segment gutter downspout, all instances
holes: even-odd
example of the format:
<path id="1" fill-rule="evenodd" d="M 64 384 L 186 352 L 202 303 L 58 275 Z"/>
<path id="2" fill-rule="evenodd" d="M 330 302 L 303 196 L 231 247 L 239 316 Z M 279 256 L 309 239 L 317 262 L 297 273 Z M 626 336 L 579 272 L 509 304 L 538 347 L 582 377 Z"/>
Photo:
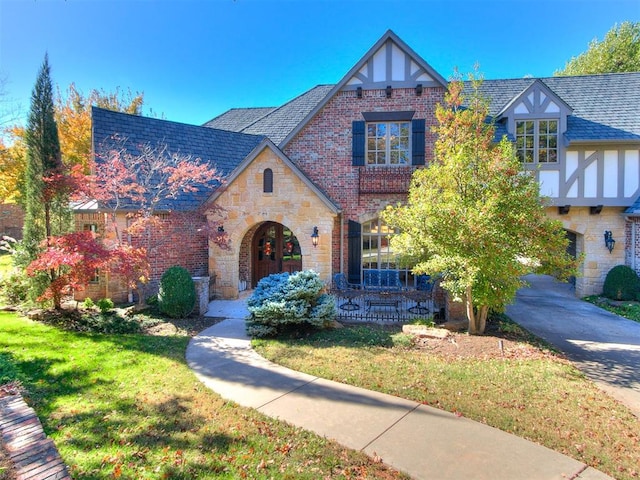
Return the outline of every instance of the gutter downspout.
<path id="1" fill-rule="evenodd" d="M 345 273 L 343 272 L 344 250 L 344 228 L 343 217 L 342 213 L 339 213 L 340 223 L 340 266 L 339 273 Z"/>

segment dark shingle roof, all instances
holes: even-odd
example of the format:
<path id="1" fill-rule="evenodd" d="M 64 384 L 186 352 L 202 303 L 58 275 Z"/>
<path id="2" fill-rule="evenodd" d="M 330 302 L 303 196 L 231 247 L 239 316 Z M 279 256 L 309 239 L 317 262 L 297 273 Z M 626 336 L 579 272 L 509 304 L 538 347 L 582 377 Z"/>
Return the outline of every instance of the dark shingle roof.
<path id="1" fill-rule="evenodd" d="M 216 127 L 233 131 L 251 134 L 267 136 L 274 144 L 279 145 L 331 91 L 334 85 L 319 85 L 288 102 L 280 107 L 274 109 L 259 118 L 259 112 L 265 109 L 237 109 L 238 113 L 231 110 L 204 125 L 211 126 L 212 121 Z M 246 121 L 253 115 L 258 118 L 249 125 L 245 125 Z M 235 119 L 238 124 L 231 124 Z M 220 122 L 215 121 L 222 118 Z"/>
<path id="2" fill-rule="evenodd" d="M 622 73 L 564 77 L 551 77 L 539 79 L 574 111 L 568 118 L 566 137 L 569 141 L 640 141 L 640 72 L 633 73 Z M 537 79 L 525 78 L 521 79 L 495 80 L 484 80 L 480 91 L 490 99 L 490 113 L 495 116 L 515 97 L 519 95 Z"/>
<path id="3" fill-rule="evenodd" d="M 203 126 L 211 128 L 214 128 L 231 131 L 240 132 L 277 108 L 278 107 L 259 107 L 257 108 L 234 108 L 220 115 L 205 123 Z"/>
<path id="4" fill-rule="evenodd" d="M 92 107 L 92 127 L 94 151 L 98 162 L 100 155 L 108 152 L 114 145 L 114 135 L 124 140 L 124 147 L 129 154 L 137 155 L 141 145 L 156 146 L 166 144 L 168 152 L 183 154 L 207 163 L 216 168 L 223 178 L 231 173 L 241 162 L 262 140 L 263 136 L 232 132 L 128 114 Z M 218 184 L 212 184 L 207 188 L 203 188 L 196 192 L 182 193 L 159 208 L 182 211 L 194 209 L 209 197 Z"/>

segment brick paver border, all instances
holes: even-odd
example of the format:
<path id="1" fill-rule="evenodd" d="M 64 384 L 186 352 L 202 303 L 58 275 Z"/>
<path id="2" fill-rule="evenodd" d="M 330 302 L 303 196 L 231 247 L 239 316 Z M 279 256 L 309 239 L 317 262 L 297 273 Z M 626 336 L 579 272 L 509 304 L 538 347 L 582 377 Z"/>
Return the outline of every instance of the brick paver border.
<path id="1" fill-rule="evenodd" d="M 15 467 L 18 480 L 72 480 L 66 466 L 63 462 L 53 442 L 45 435 L 41 424 L 33 409 L 28 406 L 20 395 L 11 395 L 0 399 L 0 434 L 9 456 Z"/>

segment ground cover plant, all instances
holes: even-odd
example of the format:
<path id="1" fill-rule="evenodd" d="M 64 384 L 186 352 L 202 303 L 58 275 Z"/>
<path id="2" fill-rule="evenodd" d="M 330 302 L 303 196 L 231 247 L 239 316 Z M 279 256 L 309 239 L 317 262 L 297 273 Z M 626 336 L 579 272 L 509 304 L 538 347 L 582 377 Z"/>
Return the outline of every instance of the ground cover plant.
<path id="1" fill-rule="evenodd" d="M 598 295 L 595 295 L 586 297 L 582 299 L 597 306 L 623 317 L 640 323 L 640 302 L 636 301 L 614 301 Z"/>
<path id="2" fill-rule="evenodd" d="M 184 356 L 189 337 L 185 335 L 108 335 L 65 330 L 23 318 L 12 312 L 0 312 L 0 378 L 21 380 L 26 402 L 35 409 L 47 434 L 52 438 L 75 479 L 120 478 L 124 479 L 291 478 L 396 478 L 401 476 L 362 454 L 348 450 L 325 439 L 225 401 L 202 385 L 187 367 Z"/>
<path id="3" fill-rule="evenodd" d="M 520 436 L 572 457 L 619 479 L 637 478 L 640 474 L 640 422 L 629 410 L 606 395 L 569 363 L 503 316 L 490 323 L 485 336 L 455 334 L 446 339 L 424 339 L 407 347 L 406 339 L 397 327 L 362 325 L 315 332 L 298 331 L 275 339 L 253 340 L 254 346 L 261 355 L 290 368 L 337 381 L 394 395 L 446 410 Z"/>

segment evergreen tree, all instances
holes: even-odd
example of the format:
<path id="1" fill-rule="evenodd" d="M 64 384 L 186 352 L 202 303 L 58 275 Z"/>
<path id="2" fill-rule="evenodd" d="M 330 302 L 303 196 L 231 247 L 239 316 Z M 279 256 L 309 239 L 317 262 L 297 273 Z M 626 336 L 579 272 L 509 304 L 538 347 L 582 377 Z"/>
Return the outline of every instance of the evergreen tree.
<path id="1" fill-rule="evenodd" d="M 31 104 L 26 133 L 26 167 L 24 181 L 25 218 L 23 232 L 24 259 L 25 265 L 36 258 L 40 252 L 42 242 L 53 235 L 61 234 L 69 230 L 71 217 L 68 201 L 68 191 L 63 170 L 57 127 L 54 117 L 53 87 L 51 82 L 48 55 L 45 55 L 44 61 L 41 67 L 32 93 Z M 41 294 L 48 281 L 55 279 L 39 278 L 33 286 L 32 296 Z"/>

